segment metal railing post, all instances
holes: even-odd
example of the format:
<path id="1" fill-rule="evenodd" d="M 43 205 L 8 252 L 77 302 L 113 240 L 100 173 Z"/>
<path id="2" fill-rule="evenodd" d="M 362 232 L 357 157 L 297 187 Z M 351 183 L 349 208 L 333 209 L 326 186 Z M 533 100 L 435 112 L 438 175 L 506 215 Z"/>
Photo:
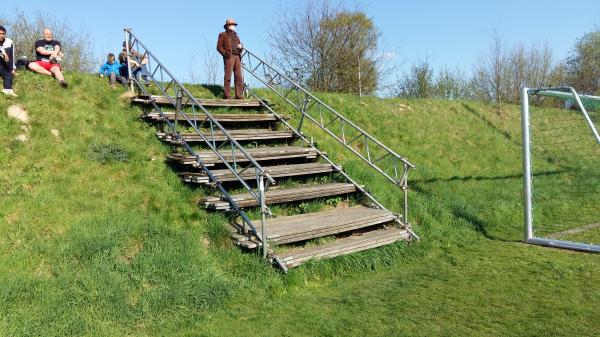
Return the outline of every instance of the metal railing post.
<path id="1" fill-rule="evenodd" d="M 404 197 L 403 203 L 404 208 L 403 213 L 404 211 L 403 217 L 404 223 L 407 227 L 409 225 L 408 216 L 409 207 L 408 202 L 408 172 L 409 168 L 408 165 L 404 164 L 404 171 L 402 184 L 401 188 L 403 191 L 403 199 Z"/>
<path id="2" fill-rule="evenodd" d="M 258 180 L 259 188 L 260 207 L 261 217 L 261 238 L 262 244 L 263 258 L 267 257 L 268 250 L 267 237 L 266 222 L 267 222 L 266 218 L 267 212 L 266 206 L 265 189 L 265 182 L 266 176 L 265 178 L 264 172 L 260 172 L 259 175 L 259 182 Z"/>
<path id="3" fill-rule="evenodd" d="M 177 128 L 178 118 L 183 106 L 183 101 L 182 103 L 183 95 L 182 90 L 178 88 L 176 91 L 176 107 L 175 112 L 172 132 L 175 133 Z"/>
<path id="4" fill-rule="evenodd" d="M 303 101 L 303 105 L 301 111 L 301 116 L 297 129 L 300 133 L 304 121 L 307 108 L 310 101 L 310 97 L 309 99 L 306 95 Z"/>
<path id="5" fill-rule="evenodd" d="M 125 28 L 124 30 L 125 38 L 126 58 L 127 66 L 128 78 L 130 85 L 130 91 L 134 93 L 134 84 L 132 80 L 132 77 L 130 60 L 129 56 L 131 51 L 130 50 L 130 32 L 131 28 Z"/>

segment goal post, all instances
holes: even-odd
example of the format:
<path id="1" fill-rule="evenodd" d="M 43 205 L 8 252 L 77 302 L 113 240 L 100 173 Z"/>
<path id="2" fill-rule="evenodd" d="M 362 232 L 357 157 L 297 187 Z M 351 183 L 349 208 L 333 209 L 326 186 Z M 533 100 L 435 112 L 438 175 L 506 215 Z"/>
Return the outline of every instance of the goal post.
<path id="1" fill-rule="evenodd" d="M 526 243 L 552 247 L 600 253 L 600 136 L 598 132 L 600 121 L 600 96 L 580 95 L 571 87 L 558 87 L 556 88 L 522 88 L 521 93 L 522 140 L 524 215 L 524 237 Z M 529 100 L 532 95 L 557 98 L 564 101 L 569 108 L 560 109 L 546 108 L 530 108 Z M 589 113 L 586 107 L 592 109 Z"/>

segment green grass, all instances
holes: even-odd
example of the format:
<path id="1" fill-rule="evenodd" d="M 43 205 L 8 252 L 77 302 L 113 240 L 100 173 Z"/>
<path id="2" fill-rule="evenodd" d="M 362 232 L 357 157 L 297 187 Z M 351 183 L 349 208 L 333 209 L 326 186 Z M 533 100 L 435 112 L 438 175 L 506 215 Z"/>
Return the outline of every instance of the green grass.
<path id="1" fill-rule="evenodd" d="M 474 102 L 361 98 L 343 95 L 322 95 L 325 100 L 419 166 L 411 173 L 410 218 L 423 241 L 409 245 L 402 243 L 326 261 L 312 262 L 283 275 L 252 254 L 244 253 L 229 243 L 225 215 L 203 212 L 194 205 L 208 190 L 185 187 L 163 161 L 170 149 L 155 138 L 153 128 L 139 120 L 140 111 L 119 98 L 123 90 L 111 91 L 104 80 L 81 74 L 66 74 L 71 88 L 63 91 L 53 80 L 26 73 L 17 78 L 18 99 L 0 98 L 0 111 L 17 102 L 26 109 L 31 117 L 30 141 L 24 144 L 13 139 L 22 132 L 20 124 L 0 113 L 0 179 L 3 189 L 0 208 L 0 336 L 432 336 L 436 335 L 487 336 L 592 336 L 600 334 L 600 263 L 599 256 L 525 245 L 521 243 L 522 227 L 519 106 L 504 106 L 499 114 L 497 108 Z M 308 125 L 305 131 L 389 208 L 402 211 L 401 192 Z M 543 163 L 535 172 L 540 178 L 557 175 L 555 163 Z M 309 202 L 293 211 L 275 208 L 276 212 L 300 212 L 320 206 Z M 209 91 L 199 87 L 194 91 L 211 98 Z M 60 137 L 51 135 L 52 128 L 60 130 Z"/>

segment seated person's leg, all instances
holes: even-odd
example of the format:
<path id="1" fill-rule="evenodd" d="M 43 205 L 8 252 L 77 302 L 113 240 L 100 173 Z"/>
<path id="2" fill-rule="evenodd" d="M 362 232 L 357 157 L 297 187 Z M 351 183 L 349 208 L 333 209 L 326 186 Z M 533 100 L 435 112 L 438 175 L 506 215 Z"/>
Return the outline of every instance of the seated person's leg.
<path id="1" fill-rule="evenodd" d="M 56 65 L 53 65 L 50 69 L 51 72 L 58 81 L 60 85 L 64 88 L 67 88 L 68 86 L 67 82 L 64 79 L 60 66 Z"/>
<path id="2" fill-rule="evenodd" d="M 117 80 L 124 86 L 127 86 L 127 79 L 123 76 L 117 76 Z"/>
<path id="3" fill-rule="evenodd" d="M 13 83 L 14 77 L 12 73 L 12 72 L 7 70 L 6 72 L 2 74 L 3 78 L 3 83 L 4 89 L 12 90 Z"/>
<path id="4" fill-rule="evenodd" d="M 54 65 L 54 66 L 50 68 L 50 71 L 59 82 L 63 82 L 64 80 L 60 67 L 58 65 Z"/>
<path id="5" fill-rule="evenodd" d="M 134 78 L 138 78 L 141 72 L 142 68 L 138 67 L 134 69 L 131 72 L 131 73 Z"/>
<path id="6" fill-rule="evenodd" d="M 32 62 L 28 64 L 29 69 L 37 73 L 50 76 L 52 75 L 52 73 L 40 64 L 44 64 L 37 61 L 36 62 Z"/>

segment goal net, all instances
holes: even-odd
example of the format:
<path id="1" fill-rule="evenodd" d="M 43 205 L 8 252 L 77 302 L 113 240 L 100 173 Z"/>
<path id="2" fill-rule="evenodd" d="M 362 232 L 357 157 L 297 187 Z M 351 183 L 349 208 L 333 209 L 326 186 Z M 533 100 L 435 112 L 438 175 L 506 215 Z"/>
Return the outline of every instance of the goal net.
<path id="1" fill-rule="evenodd" d="M 585 95 L 578 95 L 571 87 L 530 89 L 524 88 L 521 94 L 522 106 L 525 232 L 525 241 L 533 244 L 594 252 L 600 252 L 600 137 L 597 130 L 600 123 L 600 97 Z M 561 102 L 562 108 L 536 107 L 530 106 L 529 100 L 534 97 L 539 100 L 551 97 Z"/>

